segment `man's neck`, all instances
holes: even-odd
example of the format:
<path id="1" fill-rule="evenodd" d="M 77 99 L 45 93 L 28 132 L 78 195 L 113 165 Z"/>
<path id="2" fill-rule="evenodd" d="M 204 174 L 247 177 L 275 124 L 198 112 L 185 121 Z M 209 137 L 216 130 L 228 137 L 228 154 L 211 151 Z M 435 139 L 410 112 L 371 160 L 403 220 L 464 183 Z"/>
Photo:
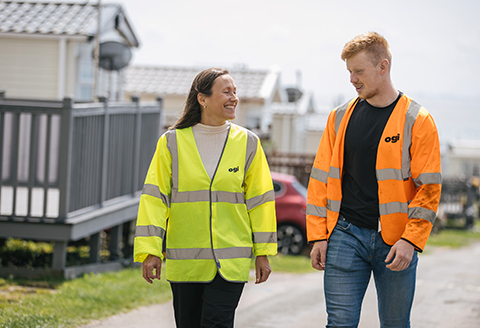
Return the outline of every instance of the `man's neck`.
<path id="1" fill-rule="evenodd" d="M 369 104 L 375 107 L 380 107 L 378 108 L 386 107 L 393 103 L 397 98 L 399 94 L 399 91 L 397 90 L 392 86 L 385 90 L 384 90 L 379 94 L 372 98 L 366 100 Z"/>

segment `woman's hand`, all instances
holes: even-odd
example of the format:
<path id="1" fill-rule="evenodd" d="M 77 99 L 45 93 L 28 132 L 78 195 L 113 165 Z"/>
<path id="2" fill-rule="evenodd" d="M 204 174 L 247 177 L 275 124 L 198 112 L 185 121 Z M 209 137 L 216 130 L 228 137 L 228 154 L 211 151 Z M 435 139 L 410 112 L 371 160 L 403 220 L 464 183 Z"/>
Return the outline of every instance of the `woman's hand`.
<path id="1" fill-rule="evenodd" d="M 143 263 L 143 277 L 148 283 L 152 284 L 154 279 L 156 279 L 160 280 L 161 269 L 162 261 L 159 257 L 149 254 Z M 154 273 L 154 269 L 156 270 L 156 274 Z"/>
<path id="2" fill-rule="evenodd" d="M 256 279 L 255 284 L 259 284 L 265 282 L 268 278 L 271 272 L 271 268 L 268 259 L 266 255 L 262 255 L 264 256 L 257 256 L 255 261 L 256 275 Z"/>

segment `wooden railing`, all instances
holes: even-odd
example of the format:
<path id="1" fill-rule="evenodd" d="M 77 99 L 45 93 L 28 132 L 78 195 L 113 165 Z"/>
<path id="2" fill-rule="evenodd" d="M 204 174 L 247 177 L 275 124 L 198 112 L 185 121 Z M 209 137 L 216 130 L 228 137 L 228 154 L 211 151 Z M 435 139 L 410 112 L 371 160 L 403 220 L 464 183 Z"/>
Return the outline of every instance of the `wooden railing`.
<path id="1" fill-rule="evenodd" d="M 60 244 L 97 234 L 106 228 L 114 227 L 135 219 L 138 202 L 146 172 L 161 132 L 161 99 L 156 103 L 141 106 L 137 98 L 130 103 L 109 103 L 105 98 L 96 103 L 75 103 L 70 97 L 59 101 L 50 101 L 7 99 L 4 93 L 0 91 L 0 238 L 13 237 L 54 241 Z M 61 255 L 57 260 L 62 262 L 57 265 L 65 265 Z"/>

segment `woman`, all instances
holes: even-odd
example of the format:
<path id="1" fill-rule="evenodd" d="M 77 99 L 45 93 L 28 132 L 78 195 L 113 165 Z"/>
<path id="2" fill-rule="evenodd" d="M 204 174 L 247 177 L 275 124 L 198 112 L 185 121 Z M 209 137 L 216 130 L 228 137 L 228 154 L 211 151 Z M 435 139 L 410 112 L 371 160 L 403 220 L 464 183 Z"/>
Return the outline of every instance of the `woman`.
<path id="1" fill-rule="evenodd" d="M 173 127 L 160 138 L 146 178 L 140 202 L 134 246 L 134 261 L 143 263 L 143 278 L 150 283 L 159 278 L 163 259 L 162 242 L 166 236 L 166 278 L 171 284 L 175 317 L 177 327 L 233 327 L 234 315 L 245 283 L 248 279 L 251 259 L 255 254 L 256 284 L 267 280 L 271 271 L 267 255 L 276 255 L 276 224 L 273 185 L 266 159 L 258 138 L 251 132 L 230 122 L 234 118 L 238 100 L 235 83 L 227 70 L 212 68 L 200 72 L 193 81 L 183 114 Z"/>

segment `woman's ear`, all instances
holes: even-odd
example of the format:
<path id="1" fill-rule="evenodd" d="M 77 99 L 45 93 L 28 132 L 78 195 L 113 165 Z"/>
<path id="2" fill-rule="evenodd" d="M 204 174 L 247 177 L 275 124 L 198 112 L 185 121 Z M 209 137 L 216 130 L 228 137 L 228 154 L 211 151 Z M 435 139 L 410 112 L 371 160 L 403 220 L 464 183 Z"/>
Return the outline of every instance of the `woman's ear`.
<path id="1" fill-rule="evenodd" d="M 198 93 L 197 96 L 197 100 L 202 107 L 205 107 L 206 103 L 206 98 L 204 94 L 202 93 Z"/>

